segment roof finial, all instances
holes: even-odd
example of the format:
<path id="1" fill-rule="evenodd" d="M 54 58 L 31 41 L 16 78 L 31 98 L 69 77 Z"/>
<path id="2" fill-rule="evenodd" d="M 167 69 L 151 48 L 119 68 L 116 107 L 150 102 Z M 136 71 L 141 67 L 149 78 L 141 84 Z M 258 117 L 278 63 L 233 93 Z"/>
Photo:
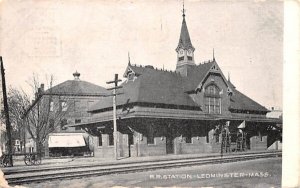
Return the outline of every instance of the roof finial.
<path id="1" fill-rule="evenodd" d="M 128 65 L 132 64 L 130 62 L 130 53 L 128 51 Z"/>
<path id="2" fill-rule="evenodd" d="M 183 1 L 183 7 L 182 11 L 183 15 L 181 16 L 185 17 L 185 13 L 184 4 L 184 0 Z"/>
<path id="3" fill-rule="evenodd" d="M 228 72 L 228 82 L 230 82 L 230 72 Z"/>
<path id="4" fill-rule="evenodd" d="M 79 80 L 80 75 L 81 74 L 77 72 L 77 69 L 75 73 L 73 73 L 74 79 L 74 80 L 79 81 L 80 79 Z"/>
<path id="5" fill-rule="evenodd" d="M 213 61 L 215 61 L 214 48 L 213 49 Z"/>

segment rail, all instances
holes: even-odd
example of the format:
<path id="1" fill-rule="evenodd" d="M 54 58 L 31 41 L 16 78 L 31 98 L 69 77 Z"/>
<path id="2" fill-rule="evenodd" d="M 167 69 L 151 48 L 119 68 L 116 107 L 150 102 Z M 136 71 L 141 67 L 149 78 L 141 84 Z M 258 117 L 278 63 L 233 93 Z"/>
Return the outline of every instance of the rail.
<path id="1" fill-rule="evenodd" d="M 25 172 L 21 173 L 13 173 L 6 175 L 7 181 L 11 184 L 18 184 L 27 183 L 48 181 L 61 179 L 84 178 L 82 177 L 100 176 L 114 174 L 136 172 L 153 170 L 165 168 L 174 168 L 188 166 L 192 166 L 210 164 L 221 163 L 225 163 L 249 160 L 257 159 L 261 158 L 280 157 L 282 154 L 282 152 L 266 152 L 262 153 L 237 155 L 233 155 L 220 157 L 193 158 L 191 159 L 177 159 L 165 161 L 161 161 L 155 162 L 155 161 L 140 163 L 125 164 L 105 165 L 91 165 L 82 166 L 79 168 L 66 167 L 59 169 L 55 168 L 51 169 L 46 169 L 42 171 L 38 169 Z"/>

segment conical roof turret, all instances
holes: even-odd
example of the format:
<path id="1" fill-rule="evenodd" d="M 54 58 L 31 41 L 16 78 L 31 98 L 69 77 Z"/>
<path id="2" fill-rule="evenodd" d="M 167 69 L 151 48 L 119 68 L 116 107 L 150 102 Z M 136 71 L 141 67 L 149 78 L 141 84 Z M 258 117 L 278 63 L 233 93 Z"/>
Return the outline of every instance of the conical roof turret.
<path id="1" fill-rule="evenodd" d="M 176 49 L 177 53 L 180 48 L 185 49 L 193 49 L 194 52 L 195 49 L 192 44 L 191 41 L 188 30 L 185 18 L 185 10 L 183 6 L 183 16 L 182 14 L 183 18 L 182 23 L 180 36 L 178 45 Z"/>

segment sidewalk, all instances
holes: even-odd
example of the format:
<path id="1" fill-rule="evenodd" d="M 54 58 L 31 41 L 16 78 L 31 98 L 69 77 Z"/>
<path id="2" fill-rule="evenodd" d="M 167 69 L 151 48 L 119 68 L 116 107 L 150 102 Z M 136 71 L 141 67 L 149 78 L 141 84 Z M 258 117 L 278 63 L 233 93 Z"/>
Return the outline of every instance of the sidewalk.
<path id="1" fill-rule="evenodd" d="M 32 169 L 47 168 L 54 167 L 75 166 L 90 165 L 94 164 L 101 165 L 110 165 L 119 164 L 134 163 L 138 163 L 156 161 L 161 161 L 187 159 L 199 158 L 212 157 L 221 157 L 220 153 L 204 153 L 202 154 L 182 154 L 178 155 L 172 154 L 173 155 L 153 156 L 137 157 L 119 158 L 118 160 L 111 158 L 107 158 L 85 157 L 63 158 L 54 158 L 42 159 L 42 164 L 40 165 L 26 166 L 23 160 L 19 159 L 14 161 L 14 167 L 10 167 L 2 168 L 3 171 L 6 171 L 22 169 Z M 273 152 L 265 150 L 266 151 L 252 151 L 238 152 L 226 153 L 222 155 L 224 156 L 236 155 L 243 154 L 260 153 Z M 275 151 L 277 150 L 272 150 Z"/>

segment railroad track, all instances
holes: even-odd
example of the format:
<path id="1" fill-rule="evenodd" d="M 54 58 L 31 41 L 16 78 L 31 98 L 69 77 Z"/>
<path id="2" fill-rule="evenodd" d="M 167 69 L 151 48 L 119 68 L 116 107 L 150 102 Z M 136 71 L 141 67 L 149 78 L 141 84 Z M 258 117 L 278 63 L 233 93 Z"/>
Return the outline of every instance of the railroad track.
<path id="1" fill-rule="evenodd" d="M 36 182 L 42 182 L 54 180 L 65 179 L 84 178 L 82 177 L 100 176 L 112 174 L 125 173 L 154 170 L 159 169 L 173 168 L 189 166 L 194 166 L 207 164 L 224 163 L 235 162 L 240 161 L 251 160 L 261 158 L 265 158 L 278 157 L 282 155 L 281 150 L 276 152 L 250 153 L 245 154 L 233 155 L 218 157 L 215 156 L 203 158 L 179 159 L 168 160 L 143 162 L 135 163 L 123 163 L 111 165 L 93 165 L 71 166 L 60 167 L 43 169 L 39 169 L 23 170 L 15 172 L 5 173 L 6 180 L 13 185 L 26 184 Z"/>

